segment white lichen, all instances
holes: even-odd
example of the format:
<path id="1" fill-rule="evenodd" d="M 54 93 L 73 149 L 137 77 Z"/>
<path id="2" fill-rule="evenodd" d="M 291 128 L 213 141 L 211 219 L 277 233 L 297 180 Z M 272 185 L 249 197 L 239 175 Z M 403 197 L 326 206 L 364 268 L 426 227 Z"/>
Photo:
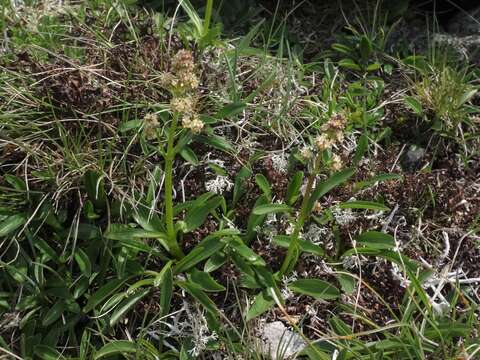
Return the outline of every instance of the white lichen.
<path id="1" fill-rule="evenodd" d="M 281 154 L 276 154 L 272 155 L 271 159 L 272 161 L 272 165 L 275 170 L 279 172 L 286 173 L 288 168 L 288 161 L 287 156 L 283 153 L 279 153 Z"/>
<path id="2" fill-rule="evenodd" d="M 234 184 L 230 181 L 228 177 L 226 176 L 217 175 L 216 177 L 210 180 L 205 183 L 205 187 L 207 191 L 215 193 L 220 195 L 231 190 Z"/>
<path id="3" fill-rule="evenodd" d="M 347 225 L 351 223 L 356 220 L 356 216 L 355 215 L 351 209 L 341 209 L 340 207 L 336 206 L 337 207 L 333 207 L 332 212 L 334 218 L 337 223 L 342 226 Z"/>
<path id="4" fill-rule="evenodd" d="M 165 319 L 161 319 L 152 324 L 147 333 L 153 338 L 157 340 L 164 336 L 165 346 L 175 349 L 176 348 L 168 343 L 168 338 L 182 338 L 191 340 L 192 346 L 188 351 L 189 355 L 196 357 L 200 356 L 210 342 L 215 341 L 218 337 L 215 331 L 209 331 L 207 320 L 204 315 L 204 311 L 197 305 L 190 304 L 184 300 L 182 308 Z"/>

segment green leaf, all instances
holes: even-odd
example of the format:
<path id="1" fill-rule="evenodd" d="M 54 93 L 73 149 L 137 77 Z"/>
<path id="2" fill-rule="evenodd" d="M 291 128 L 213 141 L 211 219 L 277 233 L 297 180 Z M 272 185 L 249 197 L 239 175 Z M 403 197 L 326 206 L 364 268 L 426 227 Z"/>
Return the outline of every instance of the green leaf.
<path id="1" fill-rule="evenodd" d="M 103 176 L 96 172 L 88 169 L 84 176 L 84 182 L 88 197 L 92 202 L 95 206 L 97 208 L 101 209 L 105 209 L 107 200 L 105 191 L 104 186 Z"/>
<path id="2" fill-rule="evenodd" d="M 361 37 L 359 48 L 361 57 L 363 62 L 366 63 L 368 60 L 372 52 L 372 45 L 369 39 L 365 35 Z"/>
<path id="3" fill-rule="evenodd" d="M 204 34 L 204 30 L 203 23 L 201 19 L 195 9 L 192 5 L 189 0 L 182 0 L 182 1 L 178 3 L 180 4 L 185 12 L 188 16 L 195 29 L 196 33 L 197 36 L 201 36 Z"/>
<path id="4" fill-rule="evenodd" d="M 195 166 L 196 166 L 200 163 L 199 162 L 198 158 L 195 153 L 189 146 L 182 148 L 179 152 L 183 159 L 187 161 L 189 163 Z"/>
<path id="5" fill-rule="evenodd" d="M 347 58 L 339 61 L 338 65 L 341 67 L 348 69 L 357 71 L 361 71 L 361 67 L 353 60 L 349 58 Z"/>
<path id="6" fill-rule="evenodd" d="M 381 68 L 381 64 L 380 64 L 377 62 L 373 63 L 372 63 L 368 65 L 366 69 L 368 72 L 372 72 L 377 70 Z"/>
<path id="7" fill-rule="evenodd" d="M 226 290 L 226 288 L 213 279 L 208 273 L 198 270 L 194 268 L 191 273 L 190 278 L 191 282 L 197 285 L 203 290 L 207 292 L 215 292 L 222 291 Z"/>
<path id="8" fill-rule="evenodd" d="M 413 110 L 415 114 L 420 115 L 424 114 L 423 113 L 423 110 L 422 105 L 416 98 L 408 96 L 410 97 L 404 97 L 405 104 Z"/>
<path id="9" fill-rule="evenodd" d="M 218 196 L 217 196 L 204 203 L 189 209 L 185 217 L 184 221 L 186 226 L 185 232 L 190 232 L 196 229 L 202 225 L 205 221 L 210 212 L 216 209 L 221 203 L 222 199 Z"/>
<path id="10" fill-rule="evenodd" d="M 406 256 L 398 253 L 394 251 L 390 251 L 385 249 L 377 249 L 369 247 L 358 247 L 355 249 L 351 249 L 342 254 L 342 258 L 345 257 L 360 254 L 377 257 L 380 257 L 395 263 L 403 268 L 404 266 L 410 271 L 414 273 L 417 271 L 418 267 L 413 261 Z"/>
<path id="11" fill-rule="evenodd" d="M 61 360 L 66 358 L 59 352 L 55 349 L 49 346 L 40 344 L 35 346 L 34 352 L 37 357 L 43 360 Z"/>
<path id="12" fill-rule="evenodd" d="M 59 300 L 51 307 L 50 308 L 44 316 L 42 320 L 42 325 L 43 327 L 47 327 L 51 325 L 60 318 L 63 313 L 65 309 L 65 304 L 63 300 Z"/>
<path id="13" fill-rule="evenodd" d="M 316 299 L 323 299 L 328 300 L 337 299 L 340 295 L 340 291 L 333 285 L 327 282 L 317 279 L 300 279 L 289 284 L 289 289 L 297 293 L 314 297 Z"/>
<path id="14" fill-rule="evenodd" d="M 343 54 L 344 54 L 348 55 L 352 50 L 349 46 L 342 44 L 338 43 L 334 43 L 332 46 L 333 49 Z"/>
<path id="15" fill-rule="evenodd" d="M 228 153 L 228 152 L 232 153 L 236 150 L 235 149 L 231 143 L 224 138 L 217 135 L 211 134 L 207 135 L 209 136 L 200 135 L 196 137 L 198 141 L 211 146 L 220 150 Z"/>
<path id="16" fill-rule="evenodd" d="M 21 191 L 26 191 L 27 189 L 27 187 L 23 179 L 20 178 L 11 174 L 5 174 L 4 177 L 5 181 L 9 184 L 15 189 Z"/>
<path id="17" fill-rule="evenodd" d="M 83 310 L 86 314 L 92 310 L 114 292 L 128 280 L 126 279 L 118 279 L 114 278 L 116 279 L 109 280 L 105 285 L 101 287 L 89 298 L 87 303 Z"/>
<path id="18" fill-rule="evenodd" d="M 262 191 L 268 199 L 272 199 L 271 198 L 272 193 L 270 185 L 266 177 L 262 174 L 258 174 L 255 176 L 255 180 L 257 184 Z"/>
<path id="19" fill-rule="evenodd" d="M 255 296 L 253 303 L 249 309 L 246 315 L 246 321 L 249 321 L 253 319 L 267 311 L 275 304 L 275 301 L 271 298 L 267 296 L 266 296 L 264 291 L 261 292 Z"/>
<path id="20" fill-rule="evenodd" d="M 118 355 L 126 353 L 137 353 L 138 347 L 136 343 L 125 340 L 117 340 L 109 342 L 96 352 L 94 356 L 94 360 L 96 360 L 105 357 L 109 357 L 114 355 Z"/>
<path id="21" fill-rule="evenodd" d="M 236 46 L 235 51 L 239 53 L 237 54 L 242 54 L 250 45 L 259 32 L 261 26 L 265 20 L 265 19 L 260 20 L 262 21 L 258 21 L 256 25 L 252 27 L 246 35 L 242 37 Z"/>
<path id="22" fill-rule="evenodd" d="M 312 194 L 308 202 L 308 212 L 310 212 L 314 205 L 316 201 L 320 199 L 324 195 L 334 188 L 346 181 L 355 173 L 355 169 L 350 168 L 336 173 L 326 180 L 318 184 Z"/>
<path id="23" fill-rule="evenodd" d="M 252 172 L 250 168 L 246 166 L 243 166 L 238 173 L 235 178 L 233 194 L 232 205 L 235 205 L 238 201 L 245 191 L 244 183 L 246 179 L 250 177 L 252 174 Z"/>
<path id="24" fill-rule="evenodd" d="M 39 237 L 34 238 L 34 244 L 44 255 L 48 256 L 49 259 L 56 261 L 58 261 L 58 256 L 55 251 L 46 241 Z"/>
<path id="25" fill-rule="evenodd" d="M 363 209 L 381 211 L 386 211 L 390 210 L 389 207 L 388 207 L 383 204 L 375 202 L 370 201 L 354 200 L 356 201 L 351 201 L 340 203 L 339 206 L 342 209 Z"/>
<path id="26" fill-rule="evenodd" d="M 360 162 L 366 152 L 368 148 L 368 137 L 366 133 L 363 133 L 360 137 L 358 141 L 357 148 L 354 157 L 352 161 L 353 164 L 356 165 Z"/>
<path id="27" fill-rule="evenodd" d="M 292 178 L 292 179 L 289 183 L 286 193 L 285 200 L 287 204 L 288 205 L 293 206 L 293 205 L 299 197 L 300 195 L 300 191 L 304 175 L 303 171 L 297 171 Z"/>
<path id="28" fill-rule="evenodd" d="M 150 289 L 145 289 L 130 296 L 120 303 L 117 309 L 113 313 L 110 318 L 109 325 L 112 326 L 116 324 L 121 318 L 145 296 L 149 293 Z"/>
<path id="29" fill-rule="evenodd" d="M 79 356 L 80 360 L 87 359 L 87 355 L 91 342 L 91 331 L 88 329 L 84 329 L 83 332 L 80 343 L 79 352 Z"/>
<path id="30" fill-rule="evenodd" d="M 321 257 L 325 255 L 324 249 L 318 245 L 315 244 L 309 241 L 301 239 L 298 240 L 298 242 L 300 247 L 300 251 L 310 253 Z M 290 242 L 291 237 L 287 235 L 278 235 L 273 238 L 273 241 L 278 245 L 285 248 L 289 248 Z"/>
<path id="31" fill-rule="evenodd" d="M 119 126 L 118 131 L 121 133 L 129 131 L 135 129 L 139 129 L 144 123 L 144 121 L 142 120 L 131 120 L 129 121 L 124 122 Z"/>
<path id="32" fill-rule="evenodd" d="M 247 104 L 242 102 L 237 102 L 239 103 L 232 103 L 225 106 L 217 113 L 213 116 L 218 119 L 223 119 L 236 115 L 240 113 L 245 109 Z"/>
<path id="33" fill-rule="evenodd" d="M 213 254 L 206 262 L 204 266 L 204 272 L 209 273 L 214 271 L 221 267 L 227 260 L 227 258 L 224 253 L 220 252 Z"/>
<path id="34" fill-rule="evenodd" d="M 276 213 L 280 213 L 289 212 L 293 211 L 293 208 L 287 205 L 283 204 L 267 204 L 263 205 L 260 205 L 257 207 L 253 209 L 253 214 L 258 215 L 266 215 Z"/>
<path id="35" fill-rule="evenodd" d="M 369 186 L 373 185 L 378 182 L 392 180 L 400 180 L 404 178 L 401 175 L 397 174 L 393 174 L 383 173 L 385 174 L 380 174 L 373 177 L 369 179 L 364 181 L 358 182 L 354 185 L 354 191 L 358 191 Z"/>
<path id="36" fill-rule="evenodd" d="M 233 248 L 235 252 L 241 256 L 251 264 L 254 265 L 263 266 L 265 265 L 265 261 L 257 254 L 251 249 L 242 242 L 240 238 L 236 237 L 229 239 L 228 244 L 231 248 Z"/>
<path id="37" fill-rule="evenodd" d="M 363 233 L 358 237 L 357 242 L 358 244 L 374 249 L 391 249 L 395 247 L 395 241 L 392 235 L 376 231 L 368 231 Z"/>
<path id="38" fill-rule="evenodd" d="M 346 274 L 336 274 L 336 277 L 343 291 L 347 294 L 352 294 L 355 289 L 356 283 L 356 279 L 352 276 L 350 276 Z"/>
<path id="39" fill-rule="evenodd" d="M 144 229 L 133 228 L 127 225 L 121 224 L 110 224 L 107 230 L 104 234 L 106 238 L 114 240 L 128 240 L 146 238 L 164 238 L 167 236 L 162 232 L 152 231 L 142 230 Z"/>
<path id="40" fill-rule="evenodd" d="M 3 237 L 7 235 L 15 230 L 21 226 L 26 222 L 27 218 L 25 214 L 16 214 L 8 217 L 0 223 L 0 237 Z"/>
<path id="41" fill-rule="evenodd" d="M 266 216 L 267 215 L 257 215 L 252 212 L 251 212 L 248 219 L 247 227 L 247 231 L 244 238 L 245 243 L 250 243 L 251 241 L 254 237 L 255 236 L 257 227 L 263 223 Z M 255 208 L 261 205 L 269 204 L 271 202 L 270 201 L 265 195 L 261 195 L 256 201 L 254 205 L 254 209 Z"/>
<path id="42" fill-rule="evenodd" d="M 215 304 L 203 291 L 200 286 L 197 285 L 188 281 L 184 282 L 176 282 L 180 287 L 186 291 L 193 297 L 202 304 L 203 307 L 213 315 L 216 316 L 220 313 L 219 312 Z"/>
<path id="43" fill-rule="evenodd" d="M 88 256 L 82 249 L 78 248 L 75 252 L 74 257 L 79 267 L 81 272 L 88 278 L 91 276 L 92 268 L 90 260 Z"/>
<path id="44" fill-rule="evenodd" d="M 205 238 L 197 245 L 183 258 L 179 261 L 174 268 L 174 273 L 180 273 L 186 271 L 200 262 L 208 258 L 222 249 L 226 245 L 218 239 L 222 238 L 220 237 L 235 235 L 239 234 L 238 230 L 230 229 L 220 230 L 209 235 Z"/>
<path id="45" fill-rule="evenodd" d="M 462 95 L 460 99 L 460 104 L 462 105 L 466 103 L 472 99 L 475 94 L 476 94 L 478 90 L 476 89 L 471 89 L 462 94 Z"/>
<path id="46" fill-rule="evenodd" d="M 165 271 L 161 271 L 162 276 L 161 280 L 160 295 L 160 302 L 159 300 L 161 315 L 162 318 L 168 315 L 170 311 L 171 304 L 171 300 L 173 293 L 173 286 L 174 288 L 173 279 L 173 274 L 172 270 L 169 266 Z"/>

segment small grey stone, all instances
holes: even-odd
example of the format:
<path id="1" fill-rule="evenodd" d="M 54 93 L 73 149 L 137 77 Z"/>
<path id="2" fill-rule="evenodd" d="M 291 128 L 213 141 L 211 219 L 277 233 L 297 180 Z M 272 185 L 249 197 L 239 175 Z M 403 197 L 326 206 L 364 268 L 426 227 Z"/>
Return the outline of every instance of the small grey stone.
<path id="1" fill-rule="evenodd" d="M 300 335 L 290 330 L 280 321 L 276 321 L 274 322 L 266 323 L 261 330 L 262 344 L 262 351 L 265 355 L 270 357 L 274 360 L 282 360 L 287 359 L 293 356 L 304 348 L 306 344 Z"/>
<path id="2" fill-rule="evenodd" d="M 402 162 L 402 166 L 404 170 L 408 171 L 412 171 L 417 170 L 421 167 L 423 163 L 423 159 L 425 155 L 425 149 L 416 145 L 411 145 L 406 153 L 403 157 Z"/>

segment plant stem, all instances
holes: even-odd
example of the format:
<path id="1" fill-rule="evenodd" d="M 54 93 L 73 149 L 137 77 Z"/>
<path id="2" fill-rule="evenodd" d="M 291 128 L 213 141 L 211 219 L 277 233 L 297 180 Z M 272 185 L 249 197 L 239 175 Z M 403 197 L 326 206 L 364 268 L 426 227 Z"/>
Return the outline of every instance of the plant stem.
<path id="1" fill-rule="evenodd" d="M 207 3 L 205 13 L 204 25 L 203 32 L 203 36 L 205 36 L 207 35 L 209 30 L 212 12 L 213 4 L 213 0 L 207 0 Z"/>
<path id="2" fill-rule="evenodd" d="M 280 275 L 282 276 L 288 274 L 292 269 L 296 262 L 295 256 L 298 258 L 298 242 L 299 234 L 303 226 L 309 215 L 308 206 L 312 192 L 315 179 L 320 169 L 321 163 L 321 152 L 316 158 L 313 170 L 308 178 L 305 193 L 301 205 L 300 214 L 295 225 L 294 231 L 291 236 L 288 251 L 280 270 Z"/>
<path id="3" fill-rule="evenodd" d="M 165 156 L 165 185 L 164 189 L 165 195 L 165 217 L 167 233 L 167 241 L 169 249 L 169 252 L 177 258 L 182 258 L 184 255 L 177 242 L 174 224 L 173 203 L 173 164 L 175 157 L 174 141 L 178 120 L 178 114 L 175 113 L 172 118 L 172 122 L 168 133 L 167 152 Z"/>

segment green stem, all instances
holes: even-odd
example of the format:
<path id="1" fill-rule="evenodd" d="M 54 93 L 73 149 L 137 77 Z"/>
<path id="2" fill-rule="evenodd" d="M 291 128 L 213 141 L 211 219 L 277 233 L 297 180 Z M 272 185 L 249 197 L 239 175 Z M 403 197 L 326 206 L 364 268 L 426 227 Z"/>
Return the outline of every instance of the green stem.
<path id="1" fill-rule="evenodd" d="M 173 198 L 173 164 L 175 157 L 174 141 L 178 120 L 178 114 L 174 114 L 172 120 L 168 135 L 167 150 L 165 157 L 165 184 L 164 188 L 165 196 L 165 217 L 167 233 L 167 241 L 170 253 L 177 258 L 182 258 L 184 255 L 177 242 L 174 223 Z"/>
<path id="2" fill-rule="evenodd" d="M 204 30 L 203 36 L 205 36 L 207 35 L 209 30 L 212 12 L 213 4 L 213 0 L 207 0 L 207 3 L 205 13 L 204 25 L 203 32 Z"/>
<path id="3" fill-rule="evenodd" d="M 312 192 L 315 179 L 320 169 L 321 163 L 321 153 L 319 153 L 316 158 L 313 170 L 308 178 L 304 196 L 301 205 L 300 214 L 297 221 L 293 232 L 291 236 L 288 251 L 280 270 L 280 276 L 285 275 L 292 271 L 298 257 L 299 237 L 300 232 L 303 227 L 305 222 L 309 216 L 309 211 L 308 206 Z"/>

